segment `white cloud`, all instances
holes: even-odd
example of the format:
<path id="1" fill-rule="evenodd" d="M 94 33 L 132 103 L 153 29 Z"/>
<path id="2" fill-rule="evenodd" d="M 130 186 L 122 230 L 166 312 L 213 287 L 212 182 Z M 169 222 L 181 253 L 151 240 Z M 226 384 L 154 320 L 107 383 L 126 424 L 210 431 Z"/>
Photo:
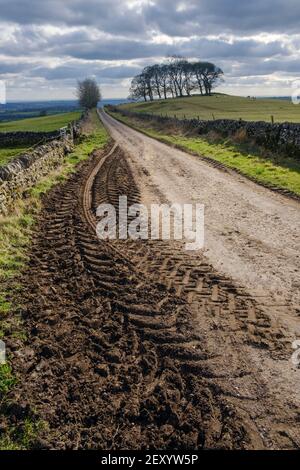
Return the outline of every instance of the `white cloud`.
<path id="1" fill-rule="evenodd" d="M 104 96 L 127 96 L 130 77 L 146 64 L 161 61 L 164 56 L 177 53 L 192 58 L 213 61 L 224 69 L 226 81 L 220 90 L 244 94 L 273 94 L 276 89 L 281 94 L 287 94 L 290 81 L 300 77 L 300 35 L 298 31 L 298 21 L 300 14 L 300 4 L 298 0 L 215 0 L 95 0 L 54 0 L 47 2 L 36 0 L 0 0 L 1 19 L 0 56 L 0 78 L 8 81 L 9 99 L 16 99 L 21 94 L 33 98 L 45 97 L 48 88 L 49 98 L 61 97 L 72 98 L 76 80 L 88 75 L 94 75 L 101 84 Z"/>

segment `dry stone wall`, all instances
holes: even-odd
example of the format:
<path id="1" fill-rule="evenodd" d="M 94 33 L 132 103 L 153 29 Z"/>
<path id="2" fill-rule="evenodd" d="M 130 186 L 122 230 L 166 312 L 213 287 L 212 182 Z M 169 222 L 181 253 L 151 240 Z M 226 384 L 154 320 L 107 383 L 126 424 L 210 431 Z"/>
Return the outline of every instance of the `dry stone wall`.
<path id="1" fill-rule="evenodd" d="M 153 120 L 162 125 L 170 126 L 179 128 L 188 133 L 203 135 L 213 131 L 220 133 L 223 137 L 232 136 L 243 129 L 246 139 L 264 147 L 269 150 L 300 159 L 300 124 L 287 122 L 273 124 L 265 122 L 255 122 L 239 120 L 231 120 L 227 119 L 206 121 L 195 119 L 178 119 L 174 117 L 169 117 L 143 113 L 132 112 L 111 106 L 109 110 L 113 112 L 118 112 L 125 116 L 132 117 L 148 121 Z"/>
<path id="2" fill-rule="evenodd" d="M 0 214 L 7 214 L 16 199 L 24 196 L 27 190 L 31 187 L 44 176 L 52 170 L 61 165 L 66 154 L 72 151 L 76 137 L 80 134 L 80 123 L 69 127 L 68 132 L 60 137 L 33 148 L 29 151 L 20 155 L 4 166 L 0 168 Z"/>
<path id="3" fill-rule="evenodd" d="M 17 146 L 32 146 L 36 144 L 41 143 L 50 139 L 59 138 L 60 136 L 60 131 L 48 132 L 23 132 L 20 131 L 16 132 L 0 132 L 0 148 L 4 148 Z"/>

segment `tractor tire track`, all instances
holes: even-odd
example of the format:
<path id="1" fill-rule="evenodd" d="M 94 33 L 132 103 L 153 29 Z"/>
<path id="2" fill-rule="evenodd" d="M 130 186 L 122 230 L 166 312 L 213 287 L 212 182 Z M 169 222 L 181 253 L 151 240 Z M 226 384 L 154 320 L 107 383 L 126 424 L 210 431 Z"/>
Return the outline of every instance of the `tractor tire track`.
<path id="1" fill-rule="evenodd" d="M 299 444 L 297 433 L 293 426 L 294 410 L 287 412 L 271 396 L 267 386 L 258 374 L 254 373 L 241 348 L 240 330 L 252 315 L 256 329 L 267 329 L 258 334 L 260 344 L 265 335 L 268 348 L 273 349 L 274 340 L 268 332 L 269 324 L 249 298 L 237 290 L 230 281 L 217 275 L 203 258 L 203 263 L 187 261 L 180 248 L 175 249 L 164 242 L 99 241 L 95 232 L 96 220 L 95 211 L 100 202 L 117 203 L 119 194 L 127 194 L 129 203 L 140 201 L 140 193 L 124 154 L 119 147 L 114 146 L 104 152 L 96 151 L 67 182 L 54 188 L 46 198 L 33 242 L 28 269 L 23 278 L 22 316 L 28 339 L 26 347 L 20 350 L 18 342 L 12 339 L 9 343 L 19 381 L 10 403 L 10 420 L 16 424 L 30 416 L 45 419 L 49 428 L 34 443 L 34 448 L 67 449 L 216 449 L 292 448 Z M 282 433 L 283 423 L 290 424 L 288 432 Z M 246 336 L 251 342 L 251 330 L 246 326 Z M 202 324 L 198 323 L 199 312 L 203 313 Z"/>

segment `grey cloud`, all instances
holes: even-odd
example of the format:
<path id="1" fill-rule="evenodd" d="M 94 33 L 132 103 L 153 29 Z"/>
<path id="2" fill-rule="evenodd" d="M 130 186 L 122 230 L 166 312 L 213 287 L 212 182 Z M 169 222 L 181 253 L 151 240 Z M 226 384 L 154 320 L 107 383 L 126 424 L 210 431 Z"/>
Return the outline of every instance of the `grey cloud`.
<path id="1" fill-rule="evenodd" d="M 207 59 L 211 57 L 216 58 L 228 58 L 226 59 L 249 57 L 268 57 L 276 55 L 288 54 L 288 52 L 280 41 L 273 41 L 269 43 L 264 43 L 250 39 L 235 39 L 230 43 L 226 41 L 218 39 L 210 39 L 200 38 L 198 39 L 193 39 L 187 42 L 184 42 L 181 51 L 183 55 L 194 56 Z"/>
<path id="2" fill-rule="evenodd" d="M 115 61 L 120 60 L 132 60 L 161 57 L 179 53 L 188 57 L 209 58 L 215 59 L 220 58 L 263 57 L 273 57 L 277 55 L 283 55 L 288 56 L 290 52 L 284 44 L 278 40 L 265 43 L 252 39 L 244 39 L 236 38 L 229 42 L 222 39 L 210 39 L 203 37 L 182 40 L 173 44 L 163 43 L 159 44 L 149 40 L 126 38 L 103 37 L 96 39 L 89 31 L 77 30 L 54 36 L 47 37 L 44 32 L 33 27 L 18 27 L 14 35 L 14 41 L 8 41 L 2 46 L 8 55 L 15 56 L 26 54 L 31 55 L 68 56 L 78 59 Z"/>
<path id="3" fill-rule="evenodd" d="M 139 7 L 130 8 L 125 0 L 20 0 L 0 0 L 0 8 L 3 33 L 0 38 L 1 54 L 4 58 L 0 65 L 0 78 L 9 74 L 36 80 L 44 80 L 69 85 L 76 79 L 92 75 L 105 82 L 114 84 L 135 75 L 144 66 L 160 60 L 165 56 L 176 54 L 215 62 L 224 69 L 229 82 L 235 79 L 237 84 L 254 77 L 263 84 L 264 77 L 275 73 L 296 74 L 300 72 L 299 35 L 300 0 L 156 0 L 145 2 Z M 278 38 L 266 43 L 254 38 L 260 32 L 279 33 Z M 176 40 L 172 42 L 161 39 L 160 44 L 152 40 L 154 34 L 164 34 Z M 52 34 L 47 25 L 60 26 L 60 34 Z M 283 32 L 288 35 L 292 48 L 283 39 Z M 15 29 L 6 35 L 4 30 L 7 25 Z M 110 62 L 111 66 L 103 65 L 100 61 Z M 223 39 L 230 37 L 231 41 Z"/>
<path id="4" fill-rule="evenodd" d="M 219 32 L 253 33 L 263 31 L 285 33 L 298 32 L 299 28 L 300 4 L 298 0 L 192 0 L 185 1 L 163 0 L 152 3 L 145 8 L 145 13 L 146 22 L 155 25 L 160 31 L 172 36 L 183 36 L 193 34 L 215 34 Z"/>
<path id="5" fill-rule="evenodd" d="M 276 73 L 293 74 L 300 75 L 299 68 L 299 59 L 271 59 L 269 60 L 260 60 L 256 61 L 252 60 L 243 63 L 238 63 L 234 71 L 229 71 L 228 76 L 235 77 L 244 77 L 264 75 L 270 75 Z"/>
<path id="6" fill-rule="evenodd" d="M 134 9 L 130 9 L 123 0 L 84 0 L 67 0 L 69 1 L 57 0 L 44 1 L 36 0 L 0 0 L 1 19 L 4 20 L 21 24 L 64 24 L 72 26 L 95 26 L 103 31 L 121 34 L 131 34 L 140 33 L 144 30 L 143 15 Z"/>
<path id="7" fill-rule="evenodd" d="M 299 30 L 300 4 L 298 0 L 185 0 L 157 0 L 153 2 L 144 3 L 140 8 L 129 8 L 125 0 L 70 0 L 66 1 L 58 0 L 47 1 L 33 0 L 0 0 L 1 19 L 22 24 L 59 24 L 91 26 L 92 25 L 106 32 L 114 34 L 144 35 L 146 31 L 154 28 L 171 36 L 188 36 L 192 34 L 203 34 L 234 31 L 245 33 L 261 31 L 286 33 Z"/>
<path id="8" fill-rule="evenodd" d="M 133 76 L 139 72 L 139 68 L 131 66 L 122 66 L 102 67 L 87 63 L 70 63 L 56 67 L 37 67 L 31 70 L 30 75 L 35 76 L 41 76 L 48 80 L 64 80 L 69 79 L 74 80 L 81 79 L 87 76 L 95 76 L 99 80 L 111 80 L 129 78 Z"/>

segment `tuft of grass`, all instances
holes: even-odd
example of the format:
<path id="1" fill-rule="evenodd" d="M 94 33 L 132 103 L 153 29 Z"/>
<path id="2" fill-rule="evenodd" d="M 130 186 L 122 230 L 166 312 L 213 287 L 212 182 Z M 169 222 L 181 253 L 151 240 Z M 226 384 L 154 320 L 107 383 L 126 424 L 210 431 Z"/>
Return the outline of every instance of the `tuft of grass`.
<path id="1" fill-rule="evenodd" d="M 158 130 L 145 121 L 141 121 L 123 116 L 119 113 L 113 113 L 113 116 L 123 122 L 143 131 L 148 135 L 170 145 L 173 145 L 184 150 L 200 156 L 206 156 L 225 165 L 230 168 L 234 169 L 264 185 L 276 187 L 290 191 L 300 196 L 300 162 L 292 157 L 288 157 L 272 154 L 265 155 L 263 150 L 256 149 L 244 144 L 233 143 L 227 139 L 210 139 L 210 137 L 189 137 L 178 134 L 166 133 L 166 131 Z"/>
<path id="2" fill-rule="evenodd" d="M 12 439 L 9 435 L 5 435 L 0 437 L 0 451 L 13 451 L 22 450 L 21 446 L 19 444 L 12 440 Z"/>
<path id="3" fill-rule="evenodd" d="M 0 367 L 0 395 L 2 399 L 10 390 L 12 386 L 16 383 L 16 379 L 13 374 L 11 367 L 9 364 L 1 364 Z"/>
<path id="4" fill-rule="evenodd" d="M 10 430 L 0 437 L 0 451 L 7 450 L 27 450 L 31 448 L 34 442 L 40 433 L 47 430 L 47 423 L 41 420 L 37 420 L 35 421 L 27 417 L 22 425 L 23 426 L 15 427 L 11 428 Z"/>
<path id="5" fill-rule="evenodd" d="M 6 296 L 5 293 L 0 293 L 0 322 L 2 318 L 2 317 L 8 314 L 11 308 L 11 303 L 8 301 Z"/>
<path id="6" fill-rule="evenodd" d="M 34 222 L 33 213 L 37 209 L 39 205 L 37 201 L 32 201 L 32 206 L 30 207 L 29 200 L 24 203 L 20 201 L 18 205 L 18 213 L 5 217 L 0 217 L 0 279 L 10 279 L 16 275 L 23 266 L 26 259 L 25 249 L 29 242 L 29 238 L 31 233 L 31 228 Z"/>

